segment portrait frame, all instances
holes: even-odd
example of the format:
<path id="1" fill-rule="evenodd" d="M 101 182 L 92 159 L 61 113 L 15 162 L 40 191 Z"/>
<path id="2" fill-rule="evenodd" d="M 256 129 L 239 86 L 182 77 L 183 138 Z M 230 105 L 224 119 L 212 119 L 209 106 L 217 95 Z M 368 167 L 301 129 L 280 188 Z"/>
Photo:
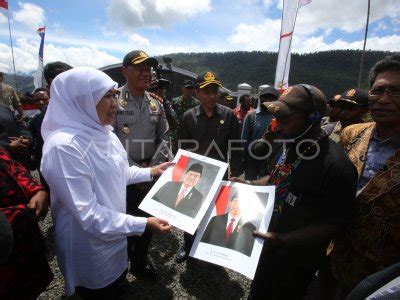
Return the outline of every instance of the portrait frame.
<path id="1" fill-rule="evenodd" d="M 189 255 L 195 258 L 231 269 L 240 273 L 251 279 L 255 278 L 254 277 L 263 246 L 263 239 L 252 237 L 252 231 L 256 230 L 265 233 L 267 232 L 273 212 L 275 196 L 275 186 L 256 186 L 226 181 L 222 181 L 215 196 L 212 204 L 200 225 Z M 233 201 L 237 201 L 242 202 L 241 209 L 241 214 L 238 220 L 235 228 L 237 235 L 233 238 L 233 234 L 226 238 L 229 226 L 230 211 Z M 221 234 L 225 239 L 221 242 Z"/>
<path id="2" fill-rule="evenodd" d="M 196 154 L 185 150 L 179 149 L 173 161 L 176 163 L 173 167 L 168 168 L 160 178 L 156 182 L 143 200 L 139 206 L 140 209 L 156 217 L 166 220 L 173 226 L 191 234 L 195 232 L 211 204 L 218 189 L 221 181 L 228 167 L 227 163 Z M 185 177 L 189 172 L 201 175 L 196 184 L 189 188 L 189 192 L 185 191 L 183 199 L 177 199 L 182 191 L 184 184 L 194 182 Z"/>

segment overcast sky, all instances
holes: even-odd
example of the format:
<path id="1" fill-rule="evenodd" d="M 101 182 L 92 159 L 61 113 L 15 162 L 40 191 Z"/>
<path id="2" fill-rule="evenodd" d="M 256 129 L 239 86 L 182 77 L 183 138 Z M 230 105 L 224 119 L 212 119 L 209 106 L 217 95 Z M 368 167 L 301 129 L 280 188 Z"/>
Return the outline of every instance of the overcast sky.
<path id="1" fill-rule="evenodd" d="M 9 7 L 17 72 L 28 73 L 36 70 L 39 39 L 36 31 L 39 26 L 46 25 L 46 33 L 44 57 L 45 63 L 57 60 L 64 61 L 74 66 L 88 66 L 99 67 L 120 62 L 126 53 L 135 49 L 142 49 L 153 55 L 181 52 L 221 52 L 241 50 L 277 51 L 279 43 L 281 8 L 281 0 L 96 0 L 40 1 L 20 2 L 9 0 Z M 300 9 L 293 41 L 293 52 L 302 53 L 338 49 L 362 49 L 367 6 L 367 0 L 314 0 L 310 4 Z M 372 0 L 368 49 L 400 51 L 400 0 Z M 6 14 L 3 11 L 0 15 L 0 71 L 12 72 L 11 55 Z"/>

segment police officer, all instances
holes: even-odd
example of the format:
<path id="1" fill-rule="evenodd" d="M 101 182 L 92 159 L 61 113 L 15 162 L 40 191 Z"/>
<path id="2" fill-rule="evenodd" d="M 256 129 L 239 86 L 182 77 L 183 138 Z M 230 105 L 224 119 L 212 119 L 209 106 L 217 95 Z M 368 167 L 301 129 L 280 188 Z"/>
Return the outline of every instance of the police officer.
<path id="1" fill-rule="evenodd" d="M 151 67 L 155 68 L 158 64 L 156 59 L 148 56 L 144 51 L 136 50 L 130 52 L 124 57 L 122 71 L 127 83 L 119 89 L 120 93 L 119 97 L 115 127 L 115 132 L 126 149 L 130 165 L 135 165 L 143 167 L 150 167 L 166 161 L 168 157 L 169 141 L 168 133 L 169 129 L 162 103 L 158 100 L 158 96 L 146 91 L 151 81 Z M 146 231 L 141 237 L 128 237 L 128 254 L 131 264 L 131 272 L 137 276 L 143 276 L 149 278 L 155 278 L 155 270 L 151 263 L 147 258 L 148 247 L 151 239 L 151 233 Z M 127 213 L 137 216 L 148 216 L 137 208 L 150 188 L 149 184 L 143 184 L 129 185 L 127 188 Z"/>

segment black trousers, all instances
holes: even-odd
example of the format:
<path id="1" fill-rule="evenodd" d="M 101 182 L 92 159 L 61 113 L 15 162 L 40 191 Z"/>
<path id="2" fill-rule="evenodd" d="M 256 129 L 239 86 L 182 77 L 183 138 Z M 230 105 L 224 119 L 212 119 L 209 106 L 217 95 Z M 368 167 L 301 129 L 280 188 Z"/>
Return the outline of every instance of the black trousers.
<path id="1" fill-rule="evenodd" d="M 190 233 L 184 232 L 184 245 L 183 245 L 185 252 L 189 253 L 192 246 L 194 242 L 197 231 L 192 235 L 188 234 Z"/>
<path id="2" fill-rule="evenodd" d="M 313 262 L 304 256 L 299 254 L 295 249 L 279 248 L 281 247 L 271 248 L 264 246 L 258 265 L 257 270 L 250 289 L 249 299 L 269 299 L 274 300 L 289 299 L 293 300 L 298 299 L 303 299 L 307 292 L 308 287 L 312 280 L 317 268 Z"/>
<path id="3" fill-rule="evenodd" d="M 75 289 L 75 294 L 79 296 L 80 298 L 85 300 L 104 299 L 119 299 L 124 295 L 124 289 L 122 283 L 126 277 L 127 271 L 126 269 L 117 280 L 103 288 L 97 289 L 91 289 L 84 287 L 78 285 Z"/>
<path id="4" fill-rule="evenodd" d="M 151 231 L 146 229 L 144 233 L 140 236 L 132 236 L 128 237 L 128 255 L 131 265 L 138 267 L 144 266 L 147 260 L 148 249 L 151 241 L 152 235 Z M 150 215 L 144 212 L 138 208 L 141 202 L 148 192 L 150 190 L 151 186 L 145 189 L 141 189 L 136 185 L 128 185 L 127 188 L 127 214 L 139 217 L 150 217 Z"/>

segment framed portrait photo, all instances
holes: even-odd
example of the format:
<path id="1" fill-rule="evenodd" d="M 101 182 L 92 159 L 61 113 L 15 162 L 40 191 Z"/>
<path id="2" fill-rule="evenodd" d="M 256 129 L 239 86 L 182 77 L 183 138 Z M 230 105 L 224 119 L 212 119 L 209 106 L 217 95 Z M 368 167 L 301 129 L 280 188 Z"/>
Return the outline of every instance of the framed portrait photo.
<path id="1" fill-rule="evenodd" d="M 267 232 L 272 215 L 274 205 L 275 191 L 275 186 L 256 186 L 222 181 L 215 198 L 214 204 L 209 209 L 204 219 L 201 223 L 192 248 L 189 255 L 195 258 L 219 265 L 236 271 L 246 276 L 251 279 L 253 279 L 261 252 L 263 244 L 263 240 L 253 237 L 253 231 Z"/>
<path id="2" fill-rule="evenodd" d="M 221 181 L 227 169 L 227 163 L 216 160 L 180 149 L 174 159 L 175 164 L 172 168 L 168 168 L 164 173 L 157 181 L 141 203 L 139 208 L 152 215 L 166 220 L 172 225 L 193 235 L 211 204 L 218 189 Z"/>

